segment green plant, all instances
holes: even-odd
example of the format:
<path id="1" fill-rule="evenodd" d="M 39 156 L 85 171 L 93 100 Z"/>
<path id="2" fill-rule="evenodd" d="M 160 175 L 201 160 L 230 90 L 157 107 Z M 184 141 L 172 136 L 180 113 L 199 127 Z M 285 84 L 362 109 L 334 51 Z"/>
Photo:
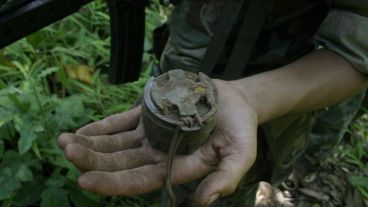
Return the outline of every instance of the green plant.
<path id="1" fill-rule="evenodd" d="M 103 72 L 108 67 L 110 38 L 109 31 L 109 17 L 107 13 L 107 8 L 104 2 L 97 0 L 82 8 L 79 12 L 40 31 L 35 33 L 0 51 L 0 206 L 34 206 L 53 207 L 64 206 L 151 206 L 139 197 L 128 198 L 118 197 L 101 197 L 80 190 L 77 186 L 76 181 L 79 174 L 78 170 L 65 159 L 63 153 L 56 144 L 56 138 L 63 132 L 74 131 L 81 126 L 89 122 L 97 120 L 108 115 L 129 109 L 131 105 L 139 96 L 150 73 L 150 69 L 156 61 L 153 56 L 147 53 L 144 54 L 144 69 L 140 79 L 136 82 L 123 85 L 109 85 Z M 147 34 L 151 33 L 153 28 L 166 18 L 156 1 L 147 10 Z M 146 40 L 146 52 L 151 46 L 151 36 L 147 35 Z"/>
<path id="2" fill-rule="evenodd" d="M 359 190 L 359 191 L 368 203 L 368 166 L 367 168 L 368 160 L 368 129 L 367 125 L 368 121 L 368 110 L 364 108 L 362 109 L 365 113 L 361 117 L 354 121 L 350 128 L 351 137 L 349 140 L 350 144 L 346 146 L 342 152 L 342 156 L 344 160 L 354 166 L 358 169 L 358 175 L 352 176 L 349 179 L 350 183 Z"/>
<path id="3" fill-rule="evenodd" d="M 72 132 L 86 123 L 100 119 L 111 114 L 127 110 L 140 94 L 143 87 L 149 75 L 151 66 L 157 61 L 147 52 L 152 46 L 152 39 L 150 35 L 153 29 L 166 19 L 166 15 L 170 10 L 163 9 L 158 4 L 158 0 L 153 1 L 147 11 L 147 35 L 145 40 L 144 69 L 140 80 L 134 83 L 116 86 L 107 84 L 104 72 L 109 66 L 109 46 L 110 42 L 109 27 L 109 18 L 106 5 L 100 0 L 96 0 L 81 9 L 81 11 L 40 31 L 35 33 L 0 51 L 0 206 L 38 206 L 47 207 L 70 206 L 83 207 L 106 206 L 110 207 L 115 206 L 129 207 L 156 206 L 139 197 L 126 198 L 122 197 L 102 197 L 80 190 L 75 183 L 80 172 L 65 159 L 62 151 L 57 147 L 56 138 L 63 132 Z M 357 167 L 360 171 L 349 180 L 362 194 L 368 200 L 367 174 L 368 148 L 368 118 L 366 114 L 364 117 L 355 122 L 351 128 L 352 137 L 347 145 L 342 148 L 341 155 L 344 161 Z"/>

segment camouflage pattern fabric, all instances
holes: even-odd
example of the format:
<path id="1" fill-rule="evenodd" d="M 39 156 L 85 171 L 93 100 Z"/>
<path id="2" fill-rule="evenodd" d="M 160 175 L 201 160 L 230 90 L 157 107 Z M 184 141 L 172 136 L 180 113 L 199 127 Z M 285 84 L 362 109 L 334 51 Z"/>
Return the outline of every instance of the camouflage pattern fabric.
<path id="1" fill-rule="evenodd" d="M 330 12 L 326 19 L 321 26 L 316 36 L 316 40 L 323 46 L 339 54 L 348 60 L 355 68 L 364 73 L 368 74 L 368 46 L 368 38 L 366 37 L 368 33 L 368 17 L 346 11 L 339 10 L 335 9 Z M 364 3 L 368 5 L 368 1 L 364 1 L 367 3 Z"/>
<path id="2" fill-rule="evenodd" d="M 276 4 L 272 17 L 267 20 L 255 46 L 255 50 L 252 54 L 246 70 L 244 76 L 272 69 L 291 62 L 311 51 L 315 48 L 314 42 L 310 40 L 318 28 L 327 13 L 327 7 L 322 4 L 320 0 L 316 0 L 320 5 L 316 11 L 312 9 L 316 2 L 313 0 L 298 0 L 289 5 L 283 3 L 280 5 Z M 180 68 L 194 72 L 198 71 L 206 53 L 216 23 L 216 19 L 220 14 L 226 0 L 214 0 L 204 3 L 206 1 L 198 1 L 184 0 L 179 3 L 174 10 L 169 21 L 170 32 L 170 36 L 161 60 L 163 70 L 174 68 Z M 239 28 L 242 22 L 238 22 L 233 33 L 231 33 L 227 44 L 220 58 L 219 63 L 215 69 L 215 74 L 221 74 L 226 66 L 226 62 L 231 53 L 234 42 L 236 38 L 236 32 Z M 315 3 L 310 7 L 310 2 Z M 221 79 L 221 75 L 215 77 Z M 310 16 L 315 16 L 315 18 L 310 18 Z M 304 28 L 309 28 L 308 32 Z M 295 12 L 295 10 L 303 12 Z"/>
<path id="3" fill-rule="evenodd" d="M 320 111 L 320 113 L 312 119 L 312 125 L 313 127 L 310 136 L 310 142 L 306 152 L 309 157 L 311 164 L 315 163 L 326 158 L 334 147 L 341 141 L 345 134 L 350 123 L 353 119 L 362 103 L 366 94 L 364 93 L 360 93 L 353 98 L 335 106 L 326 108 Z"/>
<path id="4" fill-rule="evenodd" d="M 362 0 L 334 0 L 330 8 L 321 4 L 317 8 L 311 7 L 311 3 L 324 2 L 319 0 L 299 0 L 295 1 L 285 0 L 279 0 L 276 4 L 272 17 L 267 21 L 261 34 L 256 44 L 256 48 L 247 67 L 250 74 L 255 69 L 257 72 L 271 69 L 288 63 L 313 50 L 317 43 L 341 55 L 351 62 L 361 72 L 368 73 L 368 58 L 366 54 L 368 53 L 368 38 L 365 37 L 368 32 L 368 1 Z M 178 3 L 169 21 L 170 33 L 170 37 L 161 59 L 162 69 L 180 68 L 192 71 L 198 71 L 206 53 L 213 31 L 218 16 L 226 0 L 219 0 L 201 1 L 183 0 Z M 230 41 L 229 47 L 225 49 L 224 53 L 220 62 L 225 63 L 231 49 L 231 43 L 235 43 Z M 219 70 L 224 65 L 218 64 Z M 302 12 L 294 12 L 301 10 Z M 304 28 L 308 28 L 307 32 Z"/>
<path id="5" fill-rule="evenodd" d="M 308 0 L 278 0 L 271 19 L 267 23 L 256 44 L 256 48 L 247 67 L 247 71 L 244 76 L 272 69 L 290 62 L 314 50 L 318 43 L 346 58 L 359 71 L 368 73 L 368 39 L 366 35 L 368 31 L 368 1 L 364 0 L 332 0 L 331 8 L 320 6 L 282 22 L 275 21 L 276 17 L 291 13 L 297 9 L 304 8 L 316 1 Z M 364 97 L 364 91 L 353 98 L 338 105 L 324 109 L 318 113 L 291 115 L 283 117 L 260 126 L 259 135 L 259 149 L 256 163 L 243 179 L 236 192 L 230 196 L 219 200 L 212 206 L 232 206 L 253 207 L 255 195 L 259 181 L 267 181 L 277 186 L 288 176 L 300 155 L 307 149 L 308 154 L 318 158 L 326 157 L 331 149 L 341 140 L 348 126 L 361 104 Z M 225 0 L 194 1 L 188 0 L 182 0 L 177 4 L 169 21 L 170 37 L 161 58 L 161 67 L 164 72 L 168 70 L 178 68 L 194 72 L 198 72 L 213 34 L 213 29 Z M 196 182 L 176 188 L 179 206 L 194 206 L 192 198 L 196 186 Z M 225 64 L 231 48 L 227 47 L 224 52 L 217 69 L 219 74 L 221 73 L 221 63 Z M 309 32 L 305 32 L 305 28 L 309 28 Z M 313 16 L 318 16 L 318 18 L 309 18 Z"/>

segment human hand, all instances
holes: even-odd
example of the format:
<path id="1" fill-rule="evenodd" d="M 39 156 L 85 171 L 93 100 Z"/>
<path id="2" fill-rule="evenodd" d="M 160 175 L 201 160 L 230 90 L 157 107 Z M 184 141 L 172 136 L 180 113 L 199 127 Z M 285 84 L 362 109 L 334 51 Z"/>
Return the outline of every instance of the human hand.
<path id="1" fill-rule="evenodd" d="M 92 123 L 81 128 L 74 134 L 62 134 L 58 140 L 59 146 L 64 149 L 66 158 L 84 173 L 79 178 L 78 183 L 81 188 L 101 195 L 121 195 L 128 196 L 146 193 L 163 187 L 166 173 L 166 165 L 167 157 L 166 153 L 156 150 L 150 145 L 144 131 L 141 119 L 141 108 L 138 107 L 127 112 L 110 116 L 100 121 Z M 249 169 L 255 161 L 257 145 L 257 128 L 258 124 L 257 115 L 242 93 L 229 82 L 214 80 L 219 92 L 218 105 L 218 115 L 215 127 L 209 138 L 208 142 L 190 155 L 176 155 L 172 170 L 172 183 L 181 184 L 193 181 L 199 178 L 204 177 L 196 192 L 195 198 L 198 206 L 206 206 L 218 198 L 232 194 L 243 176 Z"/>

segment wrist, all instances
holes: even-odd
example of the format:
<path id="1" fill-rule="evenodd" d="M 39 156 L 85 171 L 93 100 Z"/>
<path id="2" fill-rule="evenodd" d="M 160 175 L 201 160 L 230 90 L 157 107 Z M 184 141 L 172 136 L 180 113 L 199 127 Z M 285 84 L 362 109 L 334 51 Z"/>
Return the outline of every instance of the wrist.
<path id="1" fill-rule="evenodd" d="M 223 105 L 227 108 L 233 110 L 247 110 L 249 115 L 258 123 L 259 125 L 262 120 L 262 118 L 260 108 L 256 107 L 256 105 L 257 101 L 249 94 L 245 93 L 232 82 L 234 81 L 227 81 L 215 79 L 213 79 L 213 81 L 217 88 L 219 96 L 218 101 L 219 101 L 219 105 Z M 249 97 L 251 96 L 252 100 L 251 102 Z"/>
<path id="2" fill-rule="evenodd" d="M 232 81 L 228 81 L 231 85 L 242 93 L 243 98 L 250 106 L 254 111 L 257 117 L 259 125 L 260 124 L 261 124 L 267 121 L 268 121 L 267 112 L 266 108 L 264 103 L 268 101 L 264 99 L 266 94 L 261 92 L 263 90 L 258 86 L 259 87 L 256 86 L 258 85 L 251 83 L 255 81 L 250 78 L 245 78 L 243 79 Z"/>

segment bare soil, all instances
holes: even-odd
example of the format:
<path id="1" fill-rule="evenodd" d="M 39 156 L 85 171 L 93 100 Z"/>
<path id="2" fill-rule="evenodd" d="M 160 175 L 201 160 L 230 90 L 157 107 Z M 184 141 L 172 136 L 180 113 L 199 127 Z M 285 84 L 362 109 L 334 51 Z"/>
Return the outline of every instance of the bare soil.
<path id="1" fill-rule="evenodd" d="M 353 186 L 349 181 L 349 177 L 359 175 L 368 176 L 368 172 L 363 172 L 353 165 L 346 162 L 342 156 L 337 151 L 330 157 L 321 163 L 311 172 L 301 172 L 296 169 L 294 171 L 287 181 L 286 181 L 278 188 L 273 188 L 270 184 L 263 182 L 260 185 L 257 195 L 257 202 L 256 207 L 368 207 L 368 202 L 361 194 L 358 189 Z M 345 146 L 340 146 L 338 147 L 342 148 Z"/>

